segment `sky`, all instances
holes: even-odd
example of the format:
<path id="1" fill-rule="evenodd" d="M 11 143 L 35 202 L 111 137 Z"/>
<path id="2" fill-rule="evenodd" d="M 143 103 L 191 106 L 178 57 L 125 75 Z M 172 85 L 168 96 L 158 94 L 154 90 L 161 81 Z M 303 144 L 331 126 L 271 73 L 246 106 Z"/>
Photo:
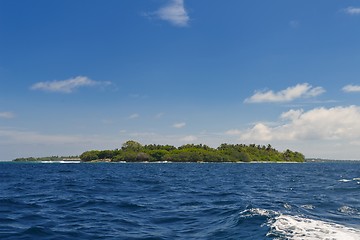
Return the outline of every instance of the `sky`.
<path id="1" fill-rule="evenodd" d="M 301 152 L 308 158 L 360 159 L 360 0 L 354 0 L 225 0 L 0 0 L 0 160 L 9 160 L 19 157 L 59 156 L 76 155 L 91 149 L 117 149 L 127 140 L 134 140 L 144 144 L 168 144 L 179 146 L 189 143 L 203 143 L 215 148 L 222 143 L 269 144 L 281 151 L 288 149 Z"/>

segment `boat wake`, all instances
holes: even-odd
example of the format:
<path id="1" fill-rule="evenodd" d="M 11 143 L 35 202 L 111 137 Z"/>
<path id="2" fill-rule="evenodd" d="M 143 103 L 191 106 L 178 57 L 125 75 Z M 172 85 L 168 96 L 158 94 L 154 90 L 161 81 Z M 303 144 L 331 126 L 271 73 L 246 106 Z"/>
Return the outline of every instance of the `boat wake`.
<path id="1" fill-rule="evenodd" d="M 266 236 L 278 240 L 284 239 L 291 240 L 329 240 L 355 240 L 360 239 L 360 229 L 357 229 L 334 223 L 309 218 L 302 216 L 293 216 L 279 213 L 279 212 L 256 208 L 252 208 L 242 212 L 241 215 L 249 217 L 250 216 L 266 216 L 268 220 L 264 225 L 267 225 L 270 229 Z"/>
<path id="2" fill-rule="evenodd" d="M 287 239 L 301 239 L 305 240 L 316 239 L 324 239 L 341 240 L 345 239 L 350 240 L 355 240 L 360 239 L 360 231 L 356 229 L 351 228 L 341 225 L 333 223 L 317 220 L 296 216 L 285 215 L 281 215 L 276 217 L 274 222 L 270 225 L 271 229 L 268 235 L 283 237 Z"/>

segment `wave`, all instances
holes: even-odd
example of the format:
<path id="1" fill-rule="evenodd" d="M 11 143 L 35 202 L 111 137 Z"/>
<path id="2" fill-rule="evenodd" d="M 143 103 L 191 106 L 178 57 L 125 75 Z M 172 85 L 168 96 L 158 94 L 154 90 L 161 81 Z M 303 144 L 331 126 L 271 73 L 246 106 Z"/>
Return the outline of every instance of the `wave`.
<path id="1" fill-rule="evenodd" d="M 301 208 L 310 210 L 315 209 L 315 206 L 310 204 L 307 204 L 299 206 L 301 207 Z"/>
<path id="2" fill-rule="evenodd" d="M 281 215 L 276 217 L 274 222 L 271 225 L 271 230 L 269 234 L 288 239 L 301 239 L 305 240 L 320 239 L 326 239 L 341 240 L 345 239 L 350 240 L 355 240 L 360 239 L 360 231 L 356 229 L 351 228 L 338 224 L 296 216 L 285 215 Z"/>
<path id="3" fill-rule="evenodd" d="M 280 239 L 297 240 L 315 240 L 313 239 L 322 240 L 328 239 L 337 240 L 355 240 L 360 239 L 360 230 L 342 225 L 334 223 L 309 218 L 302 216 L 295 216 L 283 214 L 279 212 L 268 210 L 256 208 L 252 208 L 241 212 L 242 216 L 252 217 L 259 216 L 264 216 L 268 218 L 268 222 L 263 224 L 270 226 L 270 229 L 266 236 L 269 237 L 280 240 Z"/>
<path id="4" fill-rule="evenodd" d="M 359 214 L 359 211 L 355 208 L 354 208 L 347 206 L 343 206 L 339 208 L 338 211 L 345 214 L 350 215 L 354 215 Z"/>
<path id="5" fill-rule="evenodd" d="M 351 179 L 341 179 L 337 181 L 342 182 L 350 182 L 355 181 L 359 182 L 360 180 L 360 178 L 353 178 Z"/>
<path id="6" fill-rule="evenodd" d="M 341 179 L 337 181 L 342 182 L 350 182 L 354 180 L 349 179 Z"/>

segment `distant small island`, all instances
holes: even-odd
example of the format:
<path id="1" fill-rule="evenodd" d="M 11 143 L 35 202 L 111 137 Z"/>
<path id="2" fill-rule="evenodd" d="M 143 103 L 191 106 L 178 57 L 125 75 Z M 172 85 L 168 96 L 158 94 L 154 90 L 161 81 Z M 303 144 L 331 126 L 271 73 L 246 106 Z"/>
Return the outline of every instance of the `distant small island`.
<path id="1" fill-rule="evenodd" d="M 227 144 L 225 143 L 216 148 L 212 148 L 206 145 L 200 144 L 188 144 L 177 147 L 169 145 L 157 145 L 153 144 L 147 145 L 143 145 L 135 141 L 130 140 L 124 143 L 120 149 L 110 150 L 93 150 L 84 152 L 79 156 L 82 162 L 304 162 L 305 160 L 304 155 L 298 152 L 294 152 L 288 149 L 283 152 L 281 152 L 275 149 L 269 144 L 267 146 L 263 145 L 258 145 L 252 144 L 248 145 L 242 144 Z"/>
<path id="2" fill-rule="evenodd" d="M 51 156 L 47 157 L 33 157 L 17 158 L 12 161 L 19 162 L 72 162 L 81 161 L 81 159 L 77 156 Z"/>

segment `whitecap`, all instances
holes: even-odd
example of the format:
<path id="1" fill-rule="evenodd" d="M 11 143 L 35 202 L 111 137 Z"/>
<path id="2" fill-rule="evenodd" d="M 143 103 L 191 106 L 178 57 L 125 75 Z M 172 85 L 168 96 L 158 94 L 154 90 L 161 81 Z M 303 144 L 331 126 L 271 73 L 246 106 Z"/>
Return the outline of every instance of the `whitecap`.
<path id="1" fill-rule="evenodd" d="M 360 181 L 360 178 L 353 178 L 354 181 Z"/>
<path id="2" fill-rule="evenodd" d="M 284 206 L 284 208 L 290 210 L 292 208 L 290 204 L 286 203 L 282 206 Z"/>
<path id="3" fill-rule="evenodd" d="M 360 230 L 358 229 L 351 228 L 338 224 L 297 216 L 284 215 L 280 214 L 280 215 L 276 217 L 269 223 L 271 229 L 267 236 L 273 236 L 281 238 L 285 238 L 291 240 L 316 240 L 326 239 L 337 240 L 356 240 L 360 239 Z"/>
<path id="4" fill-rule="evenodd" d="M 357 214 L 358 210 L 354 208 L 347 206 L 343 206 L 339 208 L 338 211 L 342 213 L 344 213 L 350 215 Z"/>
<path id="5" fill-rule="evenodd" d="M 351 182 L 353 180 L 345 179 L 341 179 L 337 181 L 341 182 Z"/>
<path id="6" fill-rule="evenodd" d="M 310 210 L 315 208 L 315 206 L 308 204 L 304 205 L 301 205 L 301 208 L 307 209 L 311 209 Z"/>
<path id="7" fill-rule="evenodd" d="M 250 208 L 252 209 L 247 209 L 241 212 L 240 211 L 240 215 L 244 217 L 261 216 L 269 217 L 274 215 L 278 213 L 277 212 L 269 210 L 257 208 Z"/>

